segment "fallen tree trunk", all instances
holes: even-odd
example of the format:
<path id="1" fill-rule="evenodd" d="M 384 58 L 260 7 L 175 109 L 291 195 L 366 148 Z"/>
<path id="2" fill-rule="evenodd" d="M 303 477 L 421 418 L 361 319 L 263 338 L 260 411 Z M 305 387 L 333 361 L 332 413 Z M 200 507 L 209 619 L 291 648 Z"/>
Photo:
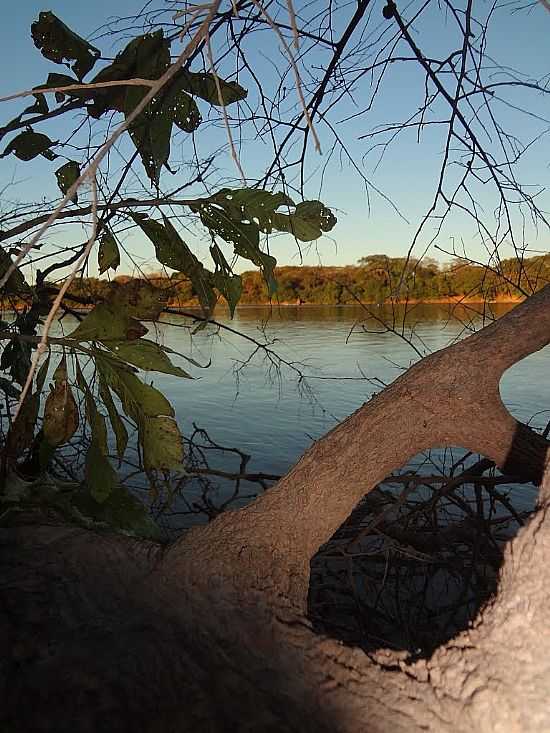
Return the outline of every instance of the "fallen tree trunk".
<path id="1" fill-rule="evenodd" d="M 194 529 L 169 547 L 65 526 L 55 517 L 22 516 L 15 525 L 1 530 L 1 642 L 0 681 L 2 731 L 299 731 L 550 731 L 550 473 L 547 442 L 510 416 L 499 396 L 499 381 L 505 369 L 550 342 L 550 290 L 548 286 L 506 316 L 467 339 L 424 359 L 310 448 L 292 470 L 273 488 L 245 509 L 226 513 L 206 527 Z M 457 444 L 493 459 L 502 469 L 542 484 L 537 514 L 507 547 L 496 596 L 481 612 L 474 625 L 427 658 L 411 662 L 404 653 L 380 650 L 375 656 L 314 634 L 306 615 L 310 559 L 344 521 L 361 497 L 420 450 Z"/>

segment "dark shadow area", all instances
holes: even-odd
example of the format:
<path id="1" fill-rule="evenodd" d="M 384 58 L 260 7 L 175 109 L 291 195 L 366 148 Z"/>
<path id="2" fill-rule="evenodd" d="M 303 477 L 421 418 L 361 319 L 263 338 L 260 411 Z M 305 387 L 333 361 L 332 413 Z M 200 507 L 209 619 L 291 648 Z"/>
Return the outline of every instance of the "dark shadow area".
<path id="1" fill-rule="evenodd" d="M 503 474 L 487 459 L 455 448 L 434 450 L 418 456 L 400 471 L 387 478 L 361 501 L 347 520 L 312 559 L 308 613 L 317 631 L 370 652 L 383 648 L 405 650 L 416 658 L 430 656 L 434 650 L 468 627 L 482 607 L 495 592 L 505 545 L 528 519 L 535 507 L 537 492 L 535 485 L 524 481 L 540 474 L 540 466 L 535 466 L 529 477 L 516 472 Z M 527 435 L 522 430 L 518 443 L 524 449 Z"/>

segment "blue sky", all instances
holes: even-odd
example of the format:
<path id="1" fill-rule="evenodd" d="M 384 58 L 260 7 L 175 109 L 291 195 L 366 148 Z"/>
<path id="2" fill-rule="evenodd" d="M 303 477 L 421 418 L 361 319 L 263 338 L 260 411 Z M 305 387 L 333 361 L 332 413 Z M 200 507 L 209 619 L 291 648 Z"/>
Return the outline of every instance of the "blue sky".
<path id="1" fill-rule="evenodd" d="M 399 207 L 402 217 L 382 198 L 372 193 L 368 207 L 363 184 L 349 162 L 330 159 L 327 132 L 321 123 L 318 128 L 325 150 L 321 158 L 311 151 L 308 161 L 311 170 L 320 169 L 329 160 L 323 179 L 322 200 L 337 209 L 339 222 L 331 237 L 301 251 L 307 264 L 352 264 L 365 254 L 384 251 L 393 256 L 405 254 L 420 219 L 431 202 L 443 141 L 434 128 L 427 128 L 419 145 L 414 130 L 404 134 L 400 142 L 387 152 L 381 164 L 375 170 L 376 152 L 365 157 L 366 143 L 357 139 L 368 127 L 396 119 L 406 108 L 413 109 L 422 102 L 422 80 L 414 66 L 396 66 L 390 74 L 386 89 L 373 111 L 361 119 L 342 124 L 338 129 L 345 138 L 355 162 L 364 167 L 367 175 Z M 0 60 L 4 72 L 0 80 L 0 96 L 37 85 L 51 71 L 65 71 L 42 58 L 30 39 L 29 26 L 41 10 L 51 10 L 80 35 L 89 36 L 113 14 L 113 1 L 76 2 L 67 0 L 52 0 L 45 6 L 32 0 L 21 0 L 7 5 L 0 31 Z M 528 12 L 512 14 L 507 10 L 498 11 L 488 43 L 489 53 L 497 59 L 533 77 L 540 77 L 550 72 L 548 45 L 550 14 L 539 5 Z M 0 184 L 13 180 L 18 183 L 8 191 L 11 198 L 54 196 L 53 165 L 44 160 L 25 165 L 11 156 L 0 161 Z M 469 252 L 483 260 L 484 254 L 471 223 L 458 215 L 440 235 L 440 245 L 447 247 L 452 237 L 455 242 L 463 241 Z M 527 155 L 521 172 L 523 180 L 545 188 L 548 183 L 548 147 L 544 142 Z M 449 43 L 439 17 L 427 11 L 418 39 L 421 44 L 428 38 L 430 54 L 443 54 Z M 546 124 L 502 107 L 499 111 L 504 122 L 517 134 L 527 138 L 547 129 Z M 250 175 L 258 174 L 269 150 L 258 141 L 250 140 L 243 153 L 243 166 Z M 280 264 L 297 264 L 300 260 L 295 242 L 288 236 L 272 241 L 272 250 Z M 271 60 L 278 63 L 276 55 L 266 59 L 260 45 L 249 49 L 259 70 L 269 80 Z M 548 233 L 540 228 L 538 232 L 529 230 L 528 237 L 533 251 L 548 251 Z M 144 0 L 116 0 L 116 16 L 133 15 L 141 8 Z M 356 107 L 348 100 L 341 103 L 334 120 L 345 118 L 363 104 L 360 91 Z M 3 103 L 0 114 L 0 124 L 22 110 L 23 104 Z M 548 106 L 547 98 L 529 98 L 530 109 L 544 115 Z M 319 193 L 320 172 L 306 186 L 306 196 L 316 199 Z M 145 263 L 150 255 L 147 243 L 136 241 L 131 244 Z M 489 211 L 493 201 L 480 185 L 478 203 Z M 232 171 L 230 158 L 226 155 L 217 161 L 222 168 Z M 193 243 L 200 254 L 206 252 L 206 243 L 198 240 Z M 104 40 L 96 43 L 108 54 L 113 51 Z M 548 196 L 543 192 L 539 204 L 544 208 Z M 430 238 L 433 228 L 430 224 L 424 242 Z M 479 2 L 480 12 L 489 6 Z M 443 255 L 433 251 L 436 257 L 444 259 Z M 163 7 L 163 0 L 158 0 L 157 7 Z"/>

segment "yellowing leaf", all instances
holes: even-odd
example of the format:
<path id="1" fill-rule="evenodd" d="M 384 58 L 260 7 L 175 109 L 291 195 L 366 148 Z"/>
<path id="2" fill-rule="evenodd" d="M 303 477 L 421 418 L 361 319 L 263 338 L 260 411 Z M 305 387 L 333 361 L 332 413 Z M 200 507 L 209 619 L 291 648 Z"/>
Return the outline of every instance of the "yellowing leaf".
<path id="1" fill-rule="evenodd" d="M 147 419 L 140 428 L 140 440 L 142 444 L 144 463 L 146 470 L 167 470 L 181 465 L 183 458 L 183 440 L 175 420 L 170 417 L 160 416 Z"/>
<path id="2" fill-rule="evenodd" d="M 67 375 L 65 357 L 63 357 L 54 375 L 55 386 L 48 396 L 45 403 L 43 429 L 46 440 L 52 446 L 57 446 L 67 442 L 75 433 L 79 424 L 78 408 L 67 380 Z"/>

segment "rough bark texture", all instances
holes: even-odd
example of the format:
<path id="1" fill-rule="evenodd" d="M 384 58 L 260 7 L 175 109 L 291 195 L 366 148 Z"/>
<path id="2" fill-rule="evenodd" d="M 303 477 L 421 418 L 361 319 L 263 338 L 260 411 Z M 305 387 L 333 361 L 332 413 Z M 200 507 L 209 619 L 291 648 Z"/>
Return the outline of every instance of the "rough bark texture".
<path id="1" fill-rule="evenodd" d="M 279 484 L 246 509 L 225 514 L 207 527 L 195 529 L 169 548 L 64 526 L 54 517 L 20 517 L 18 525 L 0 530 L 0 696 L 0 730 L 5 731 L 267 731 L 341 731 L 346 733 L 404 731 L 550 731 L 550 472 L 547 443 L 512 418 L 499 399 L 499 381 L 506 368 L 550 342 L 550 290 L 549 286 L 497 322 L 464 341 L 423 360 L 314 445 Z M 538 513 L 508 546 L 495 599 L 480 614 L 472 628 L 437 650 L 430 659 L 410 663 L 402 653 L 381 651 L 374 657 L 313 633 L 305 614 L 310 558 L 344 521 L 363 494 L 418 451 L 439 445 L 461 445 L 495 460 L 499 466 L 540 482 L 545 471 Z"/>

